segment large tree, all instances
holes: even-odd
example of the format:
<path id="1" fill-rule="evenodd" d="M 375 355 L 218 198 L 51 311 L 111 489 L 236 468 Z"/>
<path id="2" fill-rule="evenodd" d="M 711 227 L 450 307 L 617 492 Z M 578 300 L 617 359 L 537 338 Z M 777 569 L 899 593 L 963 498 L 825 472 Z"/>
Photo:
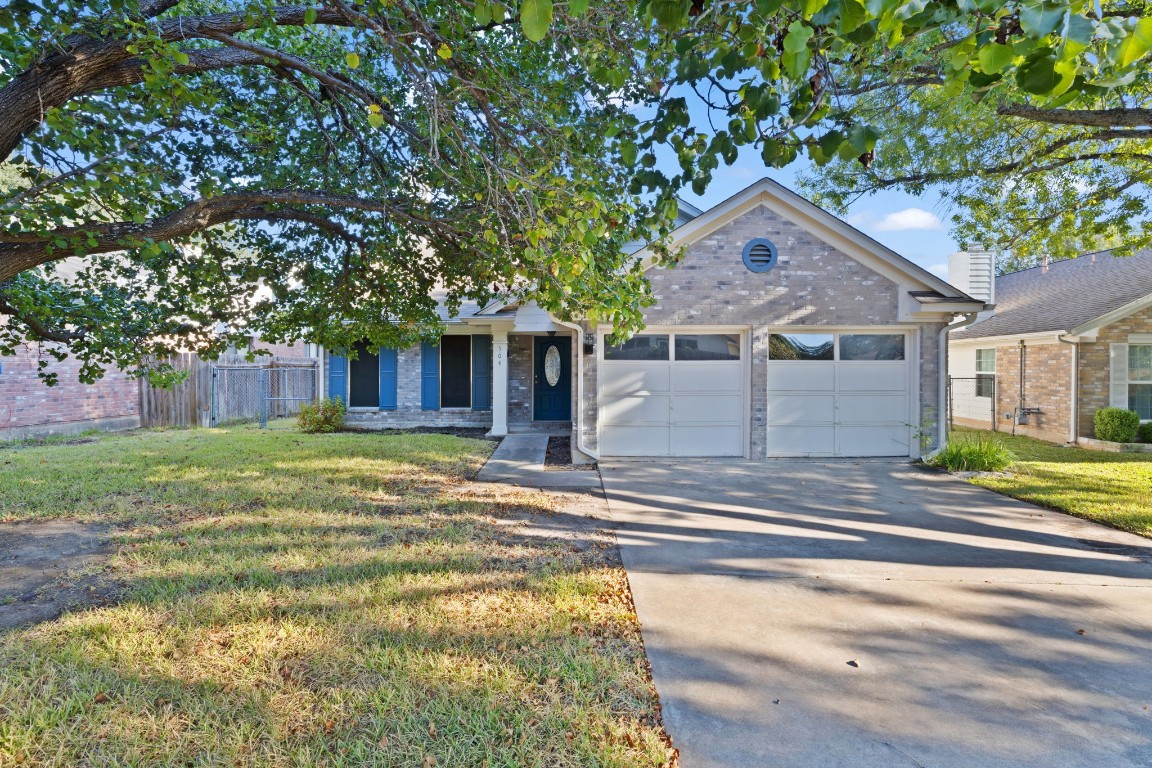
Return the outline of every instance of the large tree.
<path id="1" fill-rule="evenodd" d="M 272 339 L 303 335 L 338 348 L 366 338 L 378 344 L 406 344 L 436 324 L 432 289 L 444 288 L 451 304 L 468 297 L 483 300 L 495 290 L 526 292 L 560 314 L 588 314 L 634 328 L 647 294 L 638 269 L 622 256 L 624 243 L 664 226 L 673 210 L 666 200 L 634 196 L 628 167 L 611 159 L 611 136 L 635 122 L 627 107 L 650 94 L 633 50 L 639 20 L 627 5 L 591 8 L 526 0 L 514 11 L 498 3 L 335 0 L 286 7 L 259 0 L 107 0 L 103 3 L 14 0 L 0 14 L 0 221 L 0 312 L 9 316 L 0 334 L 0 353 L 23 340 L 60 342 L 85 361 L 86 379 L 112 364 L 161 375 L 147 360 L 180 345 L 218 352 L 237 334 L 255 330 Z"/>
<path id="2" fill-rule="evenodd" d="M 106 0 L 100 4 L 14 0 L 0 14 L 0 209 L 0 313 L 7 313 L 0 353 L 24 339 L 61 341 L 85 361 L 88 378 L 108 364 L 134 366 L 179 344 L 219 351 L 233 332 L 255 329 L 272 339 L 303 334 L 334 348 L 365 338 L 381 344 L 407 343 L 436 324 L 430 289 L 443 286 L 451 302 L 507 290 L 532 296 L 561 315 L 585 314 L 634 330 L 650 297 L 639 268 L 621 253 L 624 242 L 665 231 L 676 208 L 671 194 L 684 185 L 703 192 L 718 165 L 755 146 L 767 167 L 783 166 L 804 155 L 828 170 L 813 188 L 832 203 L 892 185 L 916 191 L 937 183 L 962 208 L 962 231 L 993 244 L 1040 247 L 1060 256 L 1091 242 L 1147 243 L 1148 95 L 1152 24 L 1141 2 L 926 0 L 646 0 L 597 4 L 543 0 L 316 0 L 286 7 L 264 0 Z M 72 256 L 66 281 L 53 268 Z"/>
<path id="3" fill-rule="evenodd" d="M 658 143 L 672 139 L 681 156 L 682 180 L 703 189 L 718 161 L 733 162 L 741 145 L 756 145 L 769 167 L 805 155 L 814 163 L 803 184 L 813 197 L 840 210 L 861 195 L 894 188 L 917 194 L 931 188 L 952 204 L 959 239 L 1005 249 L 1004 268 L 1046 255 L 1061 258 L 1107 244 L 1130 249 L 1152 245 L 1152 191 L 1152 75 L 1147 56 L 1152 46 L 1152 17 L 1145 1 L 1068 0 L 901 2 L 890 0 L 762 0 L 747 3 L 653 2 L 673 34 L 679 59 L 666 91 L 664 124 L 649 136 Z M 729 122 L 703 127 L 684 119 L 694 97 Z"/>

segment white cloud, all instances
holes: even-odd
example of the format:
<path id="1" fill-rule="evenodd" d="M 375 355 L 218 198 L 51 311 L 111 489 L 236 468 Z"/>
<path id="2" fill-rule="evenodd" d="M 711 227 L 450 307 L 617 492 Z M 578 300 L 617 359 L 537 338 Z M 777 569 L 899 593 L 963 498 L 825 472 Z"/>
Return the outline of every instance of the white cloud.
<path id="1" fill-rule="evenodd" d="M 942 228 L 943 222 L 938 216 L 924 209 L 913 207 L 888 214 L 872 228 L 877 232 L 889 232 L 919 230 L 932 230 Z"/>
<path id="2" fill-rule="evenodd" d="M 946 280 L 947 280 L 949 271 L 947 263 L 939 263 L 925 267 L 928 271 Z"/>

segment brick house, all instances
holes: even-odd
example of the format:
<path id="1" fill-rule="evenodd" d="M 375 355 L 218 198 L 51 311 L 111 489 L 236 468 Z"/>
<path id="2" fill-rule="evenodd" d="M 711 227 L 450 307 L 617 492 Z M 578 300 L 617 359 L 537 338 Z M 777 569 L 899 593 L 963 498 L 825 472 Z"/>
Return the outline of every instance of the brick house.
<path id="1" fill-rule="evenodd" d="M 80 382 L 78 376 L 80 365 L 73 357 L 57 363 L 34 345 L 21 345 L 14 356 L 0 357 L 0 440 L 18 439 L 23 437 L 53 434 L 71 434 L 91 429 L 111 430 L 130 429 L 140 426 L 139 383 L 119 370 L 109 370 L 102 379 L 91 385 Z M 58 385 L 49 388 L 37 376 L 40 359 L 50 360 L 49 370 L 58 373 Z"/>
<path id="2" fill-rule="evenodd" d="M 354 424 L 380 427 L 428 424 L 484 426 L 496 435 L 533 430 L 572 430 L 577 448 L 591 456 L 736 456 L 755 460 L 778 456 L 916 456 L 939 442 L 948 324 L 959 314 L 973 314 L 986 306 L 771 180 L 763 179 L 704 213 L 684 204 L 671 244 L 686 249 L 683 260 L 673 268 L 650 266 L 647 273 L 659 302 L 645 312 L 646 329 L 621 346 L 606 343 L 611 327 L 559 320 L 532 304 L 497 302 L 485 307 L 466 305 L 454 316 L 443 316 L 446 330 L 437 343 L 399 350 L 359 348 L 356 358 L 330 353 L 326 356 L 326 393 L 345 398 Z M 648 251 L 640 246 L 635 257 L 650 264 Z"/>
<path id="3" fill-rule="evenodd" d="M 976 323 L 951 333 L 949 363 L 952 376 L 994 379 L 995 383 L 981 389 L 998 421 L 998 427 L 1061 444 L 1093 435 L 1093 416 L 1098 409 L 1111 406 L 1137 411 L 1143 421 L 1152 420 L 1152 251 L 1124 257 L 1104 251 L 996 277 L 994 289 L 995 310 L 981 314 Z M 964 258 L 953 277 L 958 285 L 965 286 Z"/>

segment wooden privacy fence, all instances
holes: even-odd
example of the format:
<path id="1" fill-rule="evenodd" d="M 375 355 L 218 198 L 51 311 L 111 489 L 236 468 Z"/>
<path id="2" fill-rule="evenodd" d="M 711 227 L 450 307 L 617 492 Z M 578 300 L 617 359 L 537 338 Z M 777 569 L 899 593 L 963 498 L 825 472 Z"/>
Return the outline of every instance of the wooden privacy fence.
<path id="1" fill-rule="evenodd" d="M 317 359 L 286 357 L 262 357 L 251 363 L 242 355 L 223 355 L 215 361 L 201 360 L 195 353 L 180 353 L 169 360 L 176 369 L 190 371 L 184 381 L 169 390 L 153 387 L 145 381 L 140 382 L 140 403 L 141 423 L 144 427 L 167 426 L 207 426 L 229 422 L 285 417 L 298 413 L 300 404 L 318 398 Z"/>

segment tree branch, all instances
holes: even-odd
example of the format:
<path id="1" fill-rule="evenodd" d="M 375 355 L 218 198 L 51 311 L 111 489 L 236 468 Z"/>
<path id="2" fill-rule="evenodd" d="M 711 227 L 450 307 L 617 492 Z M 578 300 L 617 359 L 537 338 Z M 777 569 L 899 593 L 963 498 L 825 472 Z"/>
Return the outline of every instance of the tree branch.
<path id="1" fill-rule="evenodd" d="M 84 255 L 97 255 L 139 246 L 149 241 L 163 242 L 193 234 L 207 228 L 231 221 L 288 217 L 288 213 L 271 206 L 313 206 L 397 215 L 414 221 L 425 221 L 406 209 L 403 200 L 382 200 L 301 190 L 274 189 L 230 193 L 211 198 L 197 199 L 170 213 L 142 224 L 126 222 L 97 223 L 59 228 L 43 234 L 12 234 L 0 232 L 0 283 L 23 271 L 74 254 L 66 248 L 53 248 L 54 240 L 81 238 L 86 243 L 81 249 Z M 300 216 L 308 216 L 307 211 L 299 211 Z"/>
<path id="2" fill-rule="evenodd" d="M 1139 127 L 1152 126 L 1152 109 L 1142 108 L 1117 108 L 1094 110 L 1045 109 L 1023 104 L 1002 104 L 997 107 L 997 114 L 1012 117 L 1053 124 L 1108 128 L 1115 127 Z"/>

